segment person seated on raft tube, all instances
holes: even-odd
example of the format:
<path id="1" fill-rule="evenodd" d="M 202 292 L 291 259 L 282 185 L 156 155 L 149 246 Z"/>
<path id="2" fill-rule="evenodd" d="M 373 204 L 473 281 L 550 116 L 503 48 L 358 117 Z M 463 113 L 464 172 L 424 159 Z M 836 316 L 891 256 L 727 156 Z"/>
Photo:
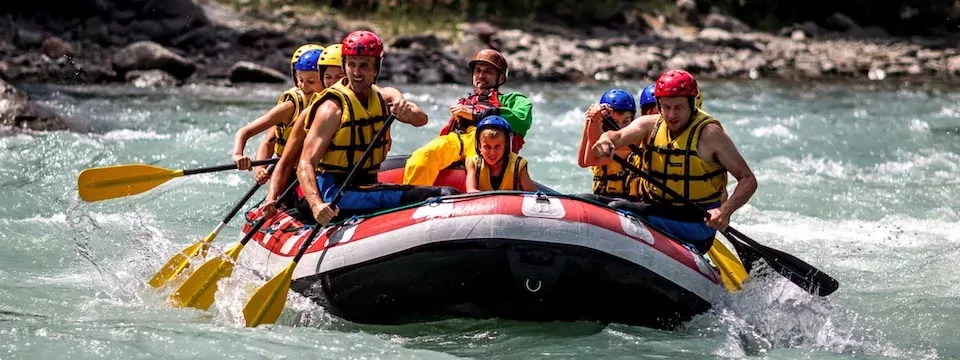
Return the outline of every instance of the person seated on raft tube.
<path id="1" fill-rule="evenodd" d="M 469 64 L 472 74 L 473 94 L 459 100 L 458 104 L 451 107 L 451 116 L 439 136 L 413 152 L 406 162 L 403 180 L 404 184 L 424 186 L 433 185 L 441 170 L 475 155 L 475 126 L 478 121 L 490 115 L 499 115 L 509 122 L 514 132 L 512 147 L 517 154 L 524 143 L 523 139 L 532 125 L 532 102 L 524 95 L 518 92 L 500 93 L 499 88 L 507 81 L 509 72 L 508 64 L 502 54 L 492 49 L 485 49 L 478 52 Z"/>
<path id="2" fill-rule="evenodd" d="M 607 127 L 603 125 L 605 117 L 611 117 L 620 128 L 626 127 L 636 117 L 636 102 L 630 93 L 622 89 L 612 89 L 605 92 L 598 103 L 590 105 L 585 114 L 586 122 L 578 148 L 578 165 L 583 168 L 590 166 L 594 175 L 593 180 L 593 194 L 579 194 L 580 197 L 604 203 L 609 203 L 617 199 L 639 200 L 638 184 L 636 176 L 609 159 L 594 159 L 590 153 L 590 148 Z M 640 154 L 634 154 L 627 146 L 617 150 L 617 154 L 626 159 L 636 166 L 640 166 Z"/>
<path id="3" fill-rule="evenodd" d="M 682 70 L 671 70 L 661 75 L 656 82 L 655 94 L 660 114 L 642 116 L 623 129 L 603 133 L 592 148 L 595 158 L 609 158 L 621 147 L 643 140 L 643 171 L 694 203 L 706 209 L 709 216 L 705 218 L 693 210 L 685 208 L 680 201 L 664 193 L 659 187 L 643 179 L 640 180 L 641 201 L 616 200 L 610 206 L 632 212 L 646 219 L 650 224 L 674 237 L 691 245 L 704 254 L 711 248 L 716 230 L 725 230 L 733 213 L 747 203 L 757 189 L 757 179 L 718 121 L 694 105 L 699 92 L 697 84 L 692 74 Z M 724 202 L 728 171 L 739 181 L 729 199 Z"/>
<path id="4" fill-rule="evenodd" d="M 292 129 L 292 123 L 296 120 L 307 104 L 309 97 L 323 89 L 317 70 L 317 62 L 324 47 L 313 44 L 306 44 L 297 49 L 291 58 L 291 70 L 296 86 L 284 91 L 273 108 L 262 116 L 239 129 L 235 134 L 232 158 L 239 170 L 251 170 L 251 159 L 244 154 L 244 149 L 247 141 L 252 137 L 274 126 L 274 131 L 267 134 L 256 154 L 256 160 L 282 155 L 284 146 Z M 254 176 L 257 183 L 262 185 L 270 178 L 265 166 L 258 166 L 254 171 Z"/>
<path id="5" fill-rule="evenodd" d="M 312 112 L 323 91 L 313 92 L 307 106 L 300 114 L 294 123 L 279 160 L 275 167 L 268 190 L 267 195 L 261 205 L 261 212 L 267 217 L 272 217 L 275 213 L 279 196 L 286 188 L 291 174 L 295 169 L 301 153 L 306 130 L 306 117 Z M 324 48 L 317 62 L 317 69 L 321 79 L 323 89 L 331 87 L 345 76 L 342 67 L 341 44 L 337 43 Z M 297 204 L 296 197 L 290 196 L 282 203 L 289 209 L 295 208 Z"/>
<path id="6" fill-rule="evenodd" d="M 622 128 L 632 122 L 636 115 L 636 106 L 633 97 L 623 89 L 610 89 L 602 95 L 599 103 L 590 106 L 585 115 L 585 126 L 578 149 L 578 162 L 580 167 L 590 167 L 594 175 L 593 194 L 581 194 L 577 196 L 604 203 L 610 203 L 618 198 L 635 200 L 639 199 L 639 177 L 625 169 L 621 168 L 619 164 L 609 159 L 595 159 L 588 153 L 603 131 L 603 118 L 609 116 Z M 639 93 L 641 115 L 659 114 L 654 93 L 654 84 L 650 84 Z M 636 166 L 641 167 L 640 154 L 635 154 L 627 148 L 617 149 L 617 154 L 629 160 Z M 697 103 L 699 109 L 701 99 L 698 92 Z"/>
<path id="7" fill-rule="evenodd" d="M 640 115 L 655 115 L 660 113 L 657 107 L 655 95 L 655 84 L 650 84 L 641 91 L 639 95 L 640 111 Z M 701 108 L 701 100 L 698 88 L 697 104 L 697 108 Z"/>
<path id="8" fill-rule="evenodd" d="M 457 189 L 446 187 L 424 187 L 378 184 L 377 176 L 380 166 L 387 156 L 387 139 L 377 141 L 370 157 L 361 164 L 356 164 L 384 124 L 389 112 L 394 113 L 398 121 L 419 127 L 427 123 L 427 116 L 421 108 L 405 99 L 398 89 L 374 85 L 383 60 L 383 44 L 377 35 L 368 31 L 356 31 L 347 35 L 342 42 L 343 69 L 347 77 L 325 90 L 308 116 L 307 131 L 297 170 L 298 179 L 306 202 L 317 224 L 321 226 L 328 224 L 343 209 L 356 213 L 369 212 L 424 200 L 428 198 L 458 193 Z M 337 208 L 329 204 L 339 191 L 354 166 L 360 166 L 360 171 L 346 190 Z"/>
<path id="9" fill-rule="evenodd" d="M 512 149 L 512 142 L 511 137 L 513 133 L 509 123 L 502 117 L 494 115 L 485 118 L 478 123 L 476 129 L 475 150 L 478 154 L 466 159 L 466 189 L 468 193 L 499 190 L 510 190 L 537 191 L 536 186 L 529 176 L 526 160 L 516 154 Z"/>

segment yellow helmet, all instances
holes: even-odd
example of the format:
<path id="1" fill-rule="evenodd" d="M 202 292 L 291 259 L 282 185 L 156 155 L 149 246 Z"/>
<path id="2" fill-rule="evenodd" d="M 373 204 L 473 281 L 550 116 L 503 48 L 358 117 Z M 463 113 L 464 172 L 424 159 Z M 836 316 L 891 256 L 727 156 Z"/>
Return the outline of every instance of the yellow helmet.
<path id="1" fill-rule="evenodd" d="M 703 101 L 702 97 L 702 93 L 698 87 L 697 92 L 697 94 L 695 98 L 695 107 L 701 110 Z"/>
<path id="2" fill-rule="evenodd" d="M 312 50 L 318 50 L 323 51 L 324 47 L 320 45 L 314 44 L 306 44 L 301 46 L 294 51 L 290 60 L 290 66 L 291 76 L 294 76 L 294 65 L 303 53 Z"/>
<path id="3" fill-rule="evenodd" d="M 338 43 L 333 45 L 327 46 L 323 51 L 318 61 L 318 68 L 322 66 L 327 66 L 342 67 L 342 45 Z"/>

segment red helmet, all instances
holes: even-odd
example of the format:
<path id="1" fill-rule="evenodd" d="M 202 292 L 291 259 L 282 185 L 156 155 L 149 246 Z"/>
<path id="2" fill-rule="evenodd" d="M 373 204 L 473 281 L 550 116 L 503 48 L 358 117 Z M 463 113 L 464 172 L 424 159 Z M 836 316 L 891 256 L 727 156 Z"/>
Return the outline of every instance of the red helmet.
<path id="1" fill-rule="evenodd" d="M 345 36 L 342 42 L 342 56 L 370 56 L 383 57 L 383 51 L 384 47 L 380 38 L 373 32 L 362 30 L 352 32 Z"/>
<path id="2" fill-rule="evenodd" d="M 660 76 L 656 82 L 655 95 L 657 98 L 666 97 L 696 97 L 698 93 L 698 86 L 696 81 L 692 75 L 688 72 L 683 70 L 670 70 Z"/>

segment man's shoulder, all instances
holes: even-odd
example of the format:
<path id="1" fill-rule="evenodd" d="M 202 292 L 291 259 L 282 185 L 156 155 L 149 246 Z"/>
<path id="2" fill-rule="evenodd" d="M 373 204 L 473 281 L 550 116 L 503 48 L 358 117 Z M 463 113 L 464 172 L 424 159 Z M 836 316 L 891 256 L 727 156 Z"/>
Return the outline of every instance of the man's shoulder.
<path id="1" fill-rule="evenodd" d="M 513 99 L 517 98 L 528 99 L 528 96 L 518 91 L 512 91 L 510 92 L 502 93 L 498 96 L 502 99 L 500 100 L 507 99 Z"/>
<path id="2" fill-rule="evenodd" d="M 386 99 L 393 99 L 402 98 L 402 94 L 398 89 L 394 87 L 382 86 L 378 86 L 377 91 Z"/>
<path id="3" fill-rule="evenodd" d="M 721 136 L 726 136 L 726 134 L 719 122 L 712 121 L 703 125 L 700 131 L 700 135 L 701 139 L 715 139 Z"/>
<path id="4" fill-rule="evenodd" d="M 661 119 L 659 114 L 649 114 L 647 115 L 642 115 L 634 120 L 634 122 L 638 122 L 641 125 L 646 126 L 650 126 L 654 124 Z"/>
<path id="5" fill-rule="evenodd" d="M 332 96 L 325 96 L 313 105 L 316 106 L 319 113 L 332 113 L 340 115 L 341 111 L 341 106 L 340 99 Z"/>

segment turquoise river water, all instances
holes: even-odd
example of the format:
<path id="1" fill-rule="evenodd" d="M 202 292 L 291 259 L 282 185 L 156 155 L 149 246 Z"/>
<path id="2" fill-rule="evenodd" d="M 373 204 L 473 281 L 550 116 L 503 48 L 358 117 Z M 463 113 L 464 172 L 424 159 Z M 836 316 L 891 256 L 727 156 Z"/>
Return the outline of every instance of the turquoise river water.
<path id="1" fill-rule="evenodd" d="M 222 283 L 217 303 L 207 312 L 164 306 L 165 294 L 146 285 L 147 280 L 171 254 L 209 233 L 252 182 L 251 173 L 231 171 L 178 178 L 142 195 L 93 203 L 80 202 L 76 189 L 77 173 L 89 167 L 145 162 L 172 169 L 229 164 L 233 132 L 271 107 L 280 86 L 211 87 L 199 85 L 158 91 L 125 87 L 25 87 L 39 100 L 72 117 L 82 132 L 2 133 L 0 145 L 0 359 L 173 358 L 478 359 L 793 358 L 947 359 L 960 357 L 960 191 L 960 92 L 935 86 L 896 88 L 862 84 L 790 84 L 756 81 L 703 83 L 706 109 L 720 119 L 760 181 L 756 196 L 733 217 L 733 225 L 759 242 L 794 254 L 839 279 L 841 289 L 827 298 L 813 297 L 778 276 L 759 277 L 741 292 L 673 332 L 611 324 L 605 327 L 587 323 L 526 323 L 497 320 L 458 320 L 402 326 L 368 326 L 349 323 L 326 314 L 323 309 L 293 294 L 278 324 L 245 329 L 240 311 L 245 296 L 263 280 L 240 274 Z M 591 173 L 576 166 L 575 155 L 585 110 L 606 88 L 565 85 L 529 85 L 521 88 L 535 102 L 535 123 L 524 148 L 533 179 L 566 193 L 589 192 Z M 469 89 L 461 86 L 402 86 L 400 90 L 430 113 L 431 122 L 422 129 L 395 123 L 393 152 L 406 155 L 438 133 L 450 106 Z M 235 220 L 217 239 L 216 246 L 225 247 L 237 239 L 240 220 Z M 635 93 L 642 83 L 621 84 Z"/>

